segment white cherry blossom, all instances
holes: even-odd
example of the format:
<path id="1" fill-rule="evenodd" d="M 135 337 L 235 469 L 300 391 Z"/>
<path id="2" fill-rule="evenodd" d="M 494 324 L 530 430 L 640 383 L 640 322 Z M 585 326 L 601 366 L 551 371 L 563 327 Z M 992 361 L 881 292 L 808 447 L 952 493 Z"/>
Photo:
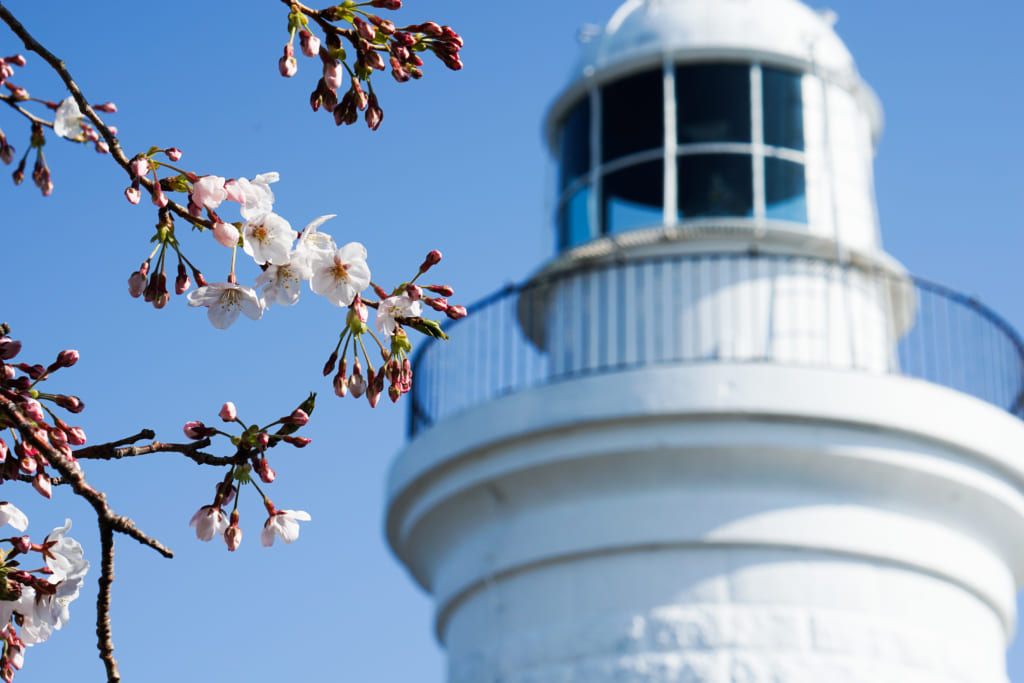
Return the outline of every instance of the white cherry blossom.
<path id="1" fill-rule="evenodd" d="M 313 272 L 303 259 L 297 259 L 293 252 L 293 259 L 290 263 L 280 266 L 270 265 L 257 279 L 255 284 L 257 288 L 263 286 L 260 295 L 262 305 L 267 308 L 274 303 L 285 305 L 293 305 L 299 301 L 302 282 L 308 280 Z"/>
<path id="2" fill-rule="evenodd" d="M 256 320 L 261 319 L 263 312 L 263 307 L 259 297 L 253 288 L 240 286 L 233 283 L 221 282 L 201 287 L 189 293 L 188 298 L 189 305 L 195 307 L 209 307 L 208 318 L 217 329 L 228 329 L 236 320 L 241 312 L 251 319 Z"/>
<path id="3" fill-rule="evenodd" d="M 300 234 L 293 258 L 293 262 L 299 258 L 305 259 L 311 265 L 318 255 L 332 256 L 338 248 L 330 234 L 318 232 L 319 226 L 336 215 L 332 214 L 318 217 L 307 225 Z"/>
<path id="4" fill-rule="evenodd" d="M 271 212 L 263 214 L 245 223 L 242 228 L 243 242 L 243 250 L 248 254 L 259 264 L 283 265 L 289 263 L 292 244 L 297 236 L 287 220 Z"/>
<path id="5" fill-rule="evenodd" d="M 313 292 L 326 297 L 333 304 L 340 307 L 350 306 L 356 295 L 369 286 L 371 278 L 370 270 L 366 262 L 367 251 L 361 243 L 351 242 L 331 253 L 315 253 L 311 264 L 313 272 L 310 285 Z"/>
<path id="6" fill-rule="evenodd" d="M 389 337 L 395 334 L 397 327 L 396 317 L 416 317 L 422 314 L 422 305 L 420 301 L 414 301 L 407 294 L 397 296 L 393 296 L 383 299 L 379 304 L 376 316 L 376 327 L 378 332 L 382 332 Z"/>
<path id="7" fill-rule="evenodd" d="M 27 517 L 19 508 L 8 502 L 4 501 L 0 503 L 0 526 L 8 524 L 19 531 L 25 531 L 29 522 Z"/>
<path id="8" fill-rule="evenodd" d="M 54 529 L 46 538 L 43 544 L 43 555 L 46 563 L 53 573 L 50 577 L 51 584 L 66 581 L 72 583 L 81 583 L 89 567 L 89 562 L 84 559 L 84 555 L 81 545 L 73 539 L 66 536 L 71 527 L 71 519 L 66 519 L 65 525 Z"/>
<path id="9" fill-rule="evenodd" d="M 54 131 L 58 136 L 72 140 L 81 141 L 85 139 L 81 129 L 81 125 L 83 116 L 77 104 L 71 95 L 61 102 L 56 111 L 54 123 Z"/>
<path id="10" fill-rule="evenodd" d="M 266 547 L 273 546 L 275 534 L 286 544 L 291 543 L 297 539 L 299 534 L 299 526 L 298 521 L 310 521 L 312 517 L 305 511 L 297 510 L 276 510 L 266 521 L 260 536 L 261 544 Z"/>
<path id="11" fill-rule="evenodd" d="M 216 536 L 223 536 L 224 531 L 228 525 L 228 520 L 221 508 L 209 505 L 204 505 L 194 514 L 190 521 L 190 526 L 195 528 L 198 539 L 204 541 L 210 541 Z"/>
<path id="12" fill-rule="evenodd" d="M 242 217 L 248 221 L 258 219 L 263 215 L 271 212 L 274 200 L 273 192 L 268 188 L 270 184 L 278 181 L 280 175 L 276 172 L 269 172 L 258 175 L 251 180 L 241 177 L 234 181 L 235 186 L 234 190 L 240 195 L 240 201 L 243 205 L 240 211 Z"/>

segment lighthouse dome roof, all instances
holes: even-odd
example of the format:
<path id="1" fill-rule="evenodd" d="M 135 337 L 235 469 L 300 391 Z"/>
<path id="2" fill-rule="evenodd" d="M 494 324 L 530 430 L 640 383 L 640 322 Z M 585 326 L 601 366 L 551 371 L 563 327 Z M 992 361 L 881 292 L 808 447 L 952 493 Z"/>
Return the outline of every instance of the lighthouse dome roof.
<path id="1" fill-rule="evenodd" d="M 581 35 L 585 41 L 582 59 L 576 76 L 587 75 L 629 62 L 642 61 L 665 54 L 718 57 L 733 54 L 737 57 L 759 56 L 767 59 L 811 64 L 842 77 L 856 74 L 853 58 L 843 42 L 832 28 L 837 16 L 828 10 L 815 11 L 797 0 L 626 0 L 604 27 Z"/>

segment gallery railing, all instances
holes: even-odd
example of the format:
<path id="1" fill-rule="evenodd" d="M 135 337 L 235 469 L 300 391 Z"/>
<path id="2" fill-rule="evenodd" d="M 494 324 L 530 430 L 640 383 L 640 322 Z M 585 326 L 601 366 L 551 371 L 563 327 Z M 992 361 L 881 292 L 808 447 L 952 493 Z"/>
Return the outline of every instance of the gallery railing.
<path id="1" fill-rule="evenodd" d="M 710 362 L 755 362 L 897 374 L 918 378 L 969 394 L 1024 418 L 1024 344 L 1007 322 L 975 300 L 935 284 L 905 274 L 815 258 L 748 253 L 667 256 L 640 261 L 598 264 L 564 271 L 501 290 L 470 307 L 469 317 L 449 325 L 450 342 L 425 342 L 415 359 L 409 430 L 412 436 L 438 421 L 500 396 L 573 377 L 659 365 Z"/>

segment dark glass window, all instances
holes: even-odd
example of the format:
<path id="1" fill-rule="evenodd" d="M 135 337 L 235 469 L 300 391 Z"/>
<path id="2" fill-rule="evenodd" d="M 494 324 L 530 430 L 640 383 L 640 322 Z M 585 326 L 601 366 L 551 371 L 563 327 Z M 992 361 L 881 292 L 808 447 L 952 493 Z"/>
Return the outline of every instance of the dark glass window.
<path id="1" fill-rule="evenodd" d="M 689 65 L 677 66 L 675 74 L 677 109 L 677 140 L 679 144 L 706 142 L 751 142 L 750 66 L 727 64 L 723 65 Z"/>
<path id="2" fill-rule="evenodd" d="M 664 104 L 662 71 L 644 72 L 604 87 L 601 92 L 602 114 L 602 161 L 609 161 L 630 154 L 662 147 L 664 135 Z"/>
<path id="3" fill-rule="evenodd" d="M 591 190 L 589 186 L 584 186 L 570 195 L 560 209 L 558 219 L 558 250 L 562 251 L 588 241 L 594 236 L 591 231 L 588 213 L 588 207 Z"/>
<path id="4" fill-rule="evenodd" d="M 762 82 L 764 106 L 764 142 L 769 145 L 799 150 L 804 150 L 802 89 L 800 74 L 767 67 L 762 68 Z"/>
<path id="5" fill-rule="evenodd" d="M 770 219 L 786 220 L 807 223 L 806 187 L 804 165 L 773 157 L 767 157 L 765 161 L 766 217 Z"/>
<path id="6" fill-rule="evenodd" d="M 678 198 L 679 218 L 684 219 L 727 216 L 744 217 L 753 216 L 752 160 L 748 154 L 722 154 L 718 155 L 688 155 L 678 157 Z"/>
<path id="7" fill-rule="evenodd" d="M 639 164 L 606 175 L 603 180 L 603 197 L 604 233 L 609 234 L 622 233 L 633 229 L 663 224 L 663 162 L 659 160 Z"/>
<path id="8" fill-rule="evenodd" d="M 589 98 L 583 98 L 569 113 L 563 121 L 559 146 L 559 186 L 562 190 L 573 181 L 588 172 L 590 165 L 590 137 L 591 127 Z"/>

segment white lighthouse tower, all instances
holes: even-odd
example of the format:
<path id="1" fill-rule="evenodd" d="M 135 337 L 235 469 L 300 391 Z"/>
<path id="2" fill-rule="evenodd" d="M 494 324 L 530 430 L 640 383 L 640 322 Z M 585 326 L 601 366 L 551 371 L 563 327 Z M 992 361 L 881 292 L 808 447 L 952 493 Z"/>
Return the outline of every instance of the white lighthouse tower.
<path id="1" fill-rule="evenodd" d="M 769 683 L 1006 683 L 1005 648 L 1016 627 L 1015 595 L 1024 578 L 1024 349 L 1016 333 L 976 301 L 911 276 L 881 248 L 871 163 L 882 125 L 881 107 L 833 29 L 834 17 L 791 0 L 627 0 L 604 28 L 586 34 L 580 66 L 551 108 L 545 131 L 557 164 L 556 257 L 525 284 L 495 293 L 452 328 L 450 344 L 426 346 L 416 361 L 410 442 L 394 463 L 389 483 L 387 535 L 395 554 L 436 601 L 436 634 L 448 653 L 450 683 L 660 682 Z"/>

